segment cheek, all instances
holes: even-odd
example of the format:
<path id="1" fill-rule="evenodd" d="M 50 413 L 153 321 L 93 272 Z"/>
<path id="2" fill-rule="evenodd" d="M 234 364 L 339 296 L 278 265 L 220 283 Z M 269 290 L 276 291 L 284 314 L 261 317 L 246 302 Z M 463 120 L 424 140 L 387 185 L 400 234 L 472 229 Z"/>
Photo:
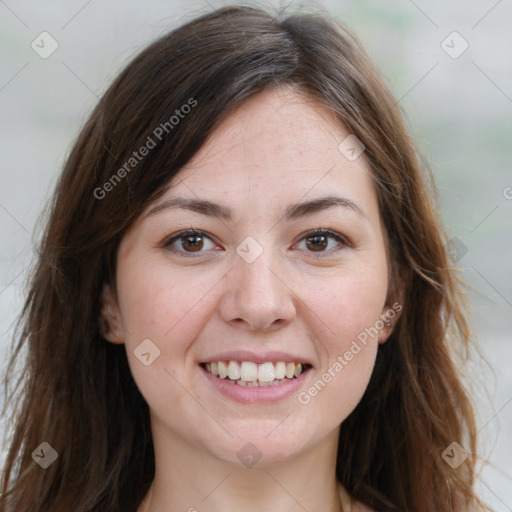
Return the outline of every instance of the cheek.
<path id="1" fill-rule="evenodd" d="M 353 410 L 363 396 L 373 371 L 378 345 L 379 316 L 385 303 L 387 288 L 387 268 L 384 264 L 344 273 L 325 281 L 323 285 L 311 290 L 305 298 L 315 315 L 319 318 L 317 333 L 323 332 L 319 339 L 326 356 L 311 385 L 298 397 L 298 401 L 309 410 L 308 418 L 322 418 L 330 423 L 333 428 L 344 420 Z"/>
<path id="2" fill-rule="evenodd" d="M 356 338 L 358 334 L 375 325 L 384 307 L 387 291 L 387 267 L 384 260 L 383 264 L 358 268 L 353 267 L 323 279 L 320 286 L 312 287 L 310 283 L 303 282 L 303 289 L 309 290 L 304 300 L 324 322 L 328 329 L 329 351 L 336 348 L 341 350 L 348 340 Z"/>
<path id="3" fill-rule="evenodd" d="M 315 377 L 307 388 L 300 392 L 298 396 L 298 401 L 304 408 L 305 417 L 309 418 L 309 422 L 316 423 L 318 431 L 333 429 L 342 423 L 354 410 L 365 392 L 373 370 L 377 349 L 377 343 L 362 343 L 356 341 L 339 350 L 334 354 L 327 367 L 316 373 Z"/>
<path id="4" fill-rule="evenodd" d="M 192 269 L 182 272 L 170 272 L 162 265 L 153 265 L 147 260 L 127 264 L 119 269 L 120 295 L 123 299 L 121 305 L 122 320 L 127 332 L 127 344 L 132 346 L 144 338 L 151 338 L 159 347 L 163 351 L 183 349 L 180 342 L 191 338 L 194 332 L 200 332 L 202 327 L 201 318 L 205 316 L 206 298 L 215 281 L 214 276 Z"/>
<path id="5" fill-rule="evenodd" d="M 195 369 L 196 362 L 193 357 L 194 342 L 200 335 L 214 311 L 215 286 L 219 284 L 222 274 L 203 271 L 198 267 L 185 268 L 178 272 L 170 272 L 168 266 L 147 256 L 139 259 L 133 258 L 122 260 L 118 266 L 119 296 L 121 300 L 120 307 L 123 325 L 126 333 L 125 344 L 128 360 L 133 377 L 145 399 L 153 410 L 166 410 L 171 403 L 175 407 L 179 407 L 179 403 L 186 396 L 179 384 L 189 377 L 191 371 Z M 141 352 L 139 348 L 144 340 L 150 340 L 150 365 L 145 365 L 148 356 L 140 358 Z M 164 404 L 159 402 L 165 398 Z"/>
<path id="6" fill-rule="evenodd" d="M 375 326 L 382 303 L 371 295 L 364 298 L 359 294 L 352 295 L 346 294 L 336 302 L 326 303 L 322 320 L 329 325 L 329 329 L 323 329 L 322 347 L 326 354 L 322 367 L 318 369 L 308 387 L 297 396 L 298 401 L 305 409 L 306 416 L 310 422 L 316 423 L 318 429 L 334 428 L 344 421 L 353 411 L 363 396 L 373 372 L 378 346 L 378 331 Z"/>

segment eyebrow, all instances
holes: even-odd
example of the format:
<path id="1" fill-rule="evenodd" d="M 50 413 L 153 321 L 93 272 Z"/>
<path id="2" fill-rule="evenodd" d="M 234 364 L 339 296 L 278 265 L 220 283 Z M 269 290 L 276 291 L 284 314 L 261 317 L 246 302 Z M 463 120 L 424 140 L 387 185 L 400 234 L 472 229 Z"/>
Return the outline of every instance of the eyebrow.
<path id="1" fill-rule="evenodd" d="M 367 215 L 356 203 L 349 199 L 333 195 L 331 195 L 304 202 L 292 204 L 288 206 L 283 216 L 283 220 L 291 221 L 335 207 L 342 207 L 350 210 L 362 217 L 368 219 Z M 233 221 L 232 211 L 228 207 L 206 200 L 177 197 L 165 201 L 151 209 L 146 216 L 150 216 L 169 209 L 187 209 L 198 213 L 227 221 Z"/>

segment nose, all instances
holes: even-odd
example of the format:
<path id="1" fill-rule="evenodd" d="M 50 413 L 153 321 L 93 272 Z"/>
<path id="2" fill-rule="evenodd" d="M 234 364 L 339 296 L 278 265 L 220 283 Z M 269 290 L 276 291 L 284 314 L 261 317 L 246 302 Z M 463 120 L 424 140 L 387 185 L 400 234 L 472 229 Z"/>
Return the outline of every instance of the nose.
<path id="1" fill-rule="evenodd" d="M 248 263 L 241 258 L 237 258 L 231 271 L 226 275 L 227 285 L 219 306 L 221 318 L 236 328 L 269 332 L 282 328 L 292 321 L 296 313 L 295 300 L 291 285 L 281 266 L 268 255 L 271 251 L 264 251 L 255 261 Z"/>

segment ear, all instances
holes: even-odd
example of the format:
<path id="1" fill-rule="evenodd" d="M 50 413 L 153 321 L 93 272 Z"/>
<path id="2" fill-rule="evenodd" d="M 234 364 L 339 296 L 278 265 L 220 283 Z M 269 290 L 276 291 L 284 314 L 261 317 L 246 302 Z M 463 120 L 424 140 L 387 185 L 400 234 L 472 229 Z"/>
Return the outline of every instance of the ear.
<path id="1" fill-rule="evenodd" d="M 105 339 L 113 343 L 120 344 L 124 343 L 124 330 L 122 326 L 122 321 L 118 305 L 110 286 L 108 285 L 104 285 L 101 296 L 101 309 L 99 322 L 100 332 Z"/>
<path id="2" fill-rule="evenodd" d="M 379 344 L 385 343 L 393 331 L 401 315 L 404 306 L 405 288 L 405 280 L 402 274 L 396 273 L 394 277 L 393 281 L 390 285 L 387 299 L 384 307 L 381 313 L 380 318 L 384 325 L 382 329 L 379 331 L 378 340 Z"/>

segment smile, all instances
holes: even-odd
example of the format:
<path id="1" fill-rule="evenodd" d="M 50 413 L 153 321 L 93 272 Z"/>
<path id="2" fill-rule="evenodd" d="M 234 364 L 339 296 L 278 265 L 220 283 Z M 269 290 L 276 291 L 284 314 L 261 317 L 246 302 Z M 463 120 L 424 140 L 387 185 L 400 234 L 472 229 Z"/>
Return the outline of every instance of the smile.
<path id="1" fill-rule="evenodd" d="M 266 362 L 259 364 L 249 361 L 232 361 L 222 361 L 203 363 L 201 366 L 208 372 L 214 376 L 241 386 L 256 387 L 276 386 L 290 381 L 297 378 L 304 372 L 309 369 L 310 365 L 301 363 L 280 361 L 278 362 Z"/>

